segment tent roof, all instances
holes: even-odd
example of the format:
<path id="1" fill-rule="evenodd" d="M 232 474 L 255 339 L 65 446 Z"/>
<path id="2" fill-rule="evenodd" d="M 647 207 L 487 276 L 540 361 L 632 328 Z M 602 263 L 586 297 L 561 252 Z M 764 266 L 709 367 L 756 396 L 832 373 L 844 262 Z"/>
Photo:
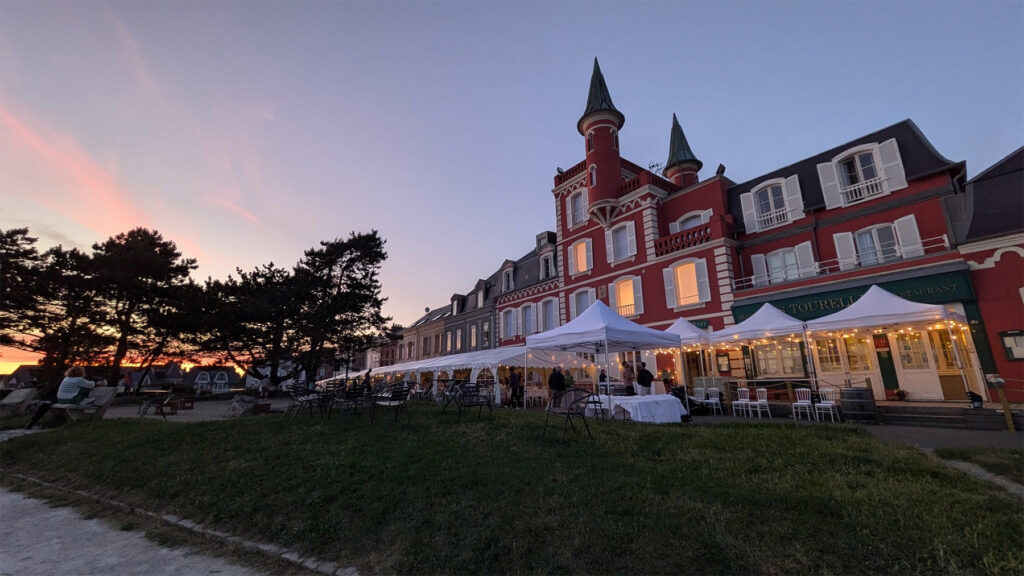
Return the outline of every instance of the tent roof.
<path id="1" fill-rule="evenodd" d="M 695 326 L 684 318 L 680 317 L 672 325 L 665 329 L 666 333 L 676 334 L 680 336 L 680 345 L 687 345 L 703 343 L 707 343 L 710 338 L 710 332 Z"/>
<path id="2" fill-rule="evenodd" d="M 775 336 L 784 336 L 796 333 L 802 333 L 804 325 L 802 321 L 786 314 L 769 303 L 765 303 L 758 311 L 742 322 L 731 327 L 711 333 L 711 342 L 715 343 Z"/>
<path id="3" fill-rule="evenodd" d="M 480 368 L 495 368 L 502 365 L 524 366 L 546 368 L 580 362 L 580 358 L 570 354 L 533 350 L 528 350 L 523 346 L 509 346 L 499 348 L 458 354 L 387 366 L 375 369 L 374 373 L 382 374 L 400 372 L 445 371 Z"/>
<path id="4" fill-rule="evenodd" d="M 592 353 L 605 350 L 606 342 L 608 352 L 621 352 L 669 347 L 674 348 L 680 345 L 679 336 L 642 326 L 624 318 L 610 309 L 599 299 L 573 320 L 566 324 L 542 333 L 526 337 L 526 348 Z"/>
<path id="5" fill-rule="evenodd" d="M 937 304 L 925 304 L 911 301 L 895 295 L 873 284 L 859 299 L 849 306 L 835 313 L 807 322 L 807 328 L 815 331 L 850 328 L 864 328 L 888 325 L 943 321 L 947 319 L 965 323 L 964 317 Z"/>

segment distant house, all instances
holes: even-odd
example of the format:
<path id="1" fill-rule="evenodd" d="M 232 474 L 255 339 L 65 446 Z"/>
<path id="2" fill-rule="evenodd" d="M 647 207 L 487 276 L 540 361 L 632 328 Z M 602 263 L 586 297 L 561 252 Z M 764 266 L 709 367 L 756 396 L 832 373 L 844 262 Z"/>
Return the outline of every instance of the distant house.
<path id="1" fill-rule="evenodd" d="M 291 361 L 285 361 L 280 364 L 278 368 L 278 376 L 282 378 L 278 388 L 282 391 L 289 391 L 294 383 L 306 383 L 306 371 Z M 245 388 L 250 389 L 260 389 L 261 387 L 265 389 L 270 386 L 270 374 L 271 370 L 269 366 L 265 365 L 261 366 L 257 366 L 245 374 Z M 327 377 L 331 376 L 330 371 L 333 371 L 333 367 L 329 366 L 324 366 L 318 372 L 326 370 Z M 262 378 L 258 378 L 252 375 L 253 370 L 264 376 Z"/>
<path id="2" fill-rule="evenodd" d="M 175 362 L 169 362 L 163 365 L 153 366 L 148 369 L 122 368 L 122 380 L 119 386 L 130 385 L 130 390 L 139 390 L 155 388 L 169 390 L 182 384 L 184 380 L 184 374 L 179 364 Z"/>
<path id="3" fill-rule="evenodd" d="M 183 381 L 184 385 L 193 388 L 197 394 L 216 394 L 227 393 L 234 389 L 242 388 L 242 381 L 234 368 L 222 366 L 195 366 L 186 373 Z"/>
<path id="4" fill-rule="evenodd" d="M 32 387 L 41 384 L 43 380 L 43 367 L 37 364 L 23 364 L 16 369 L 13 373 L 4 376 L 0 376 L 0 387 L 7 389 L 15 389 L 25 387 Z M 99 385 L 106 385 L 109 367 L 95 366 L 86 366 L 86 379 L 96 382 Z"/>

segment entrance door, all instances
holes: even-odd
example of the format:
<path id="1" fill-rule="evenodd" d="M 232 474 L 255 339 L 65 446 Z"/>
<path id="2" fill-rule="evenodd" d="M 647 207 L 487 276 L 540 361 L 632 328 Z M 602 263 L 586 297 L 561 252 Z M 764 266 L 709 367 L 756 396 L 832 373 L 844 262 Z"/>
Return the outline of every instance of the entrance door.
<path id="1" fill-rule="evenodd" d="M 885 388 L 884 381 L 876 367 L 877 358 L 875 348 L 871 337 L 867 335 L 853 334 L 843 338 L 843 348 L 845 352 L 843 358 L 851 385 L 858 387 L 871 387 L 875 399 L 885 399 Z"/>
<path id="2" fill-rule="evenodd" d="M 897 371 L 900 387 L 908 392 L 908 398 L 912 400 L 943 400 L 944 398 L 927 338 L 921 331 L 913 330 L 892 335 Z"/>

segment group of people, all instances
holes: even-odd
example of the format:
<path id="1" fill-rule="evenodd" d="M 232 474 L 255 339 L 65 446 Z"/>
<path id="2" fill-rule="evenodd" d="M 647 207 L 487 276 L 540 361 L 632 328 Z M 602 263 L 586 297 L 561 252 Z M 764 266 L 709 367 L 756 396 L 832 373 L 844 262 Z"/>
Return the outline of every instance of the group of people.
<path id="1" fill-rule="evenodd" d="M 646 367 L 646 362 L 640 362 L 640 369 L 635 371 L 628 362 L 622 361 L 622 378 L 626 395 L 651 395 L 654 376 Z M 555 392 L 561 392 L 573 387 L 574 381 L 572 370 L 563 371 L 556 365 L 548 379 L 548 387 Z M 608 381 L 606 370 L 602 369 L 599 375 L 599 382 L 604 383 Z M 637 385 L 635 390 L 633 385 L 635 381 Z M 513 393 L 517 390 L 513 386 Z"/>

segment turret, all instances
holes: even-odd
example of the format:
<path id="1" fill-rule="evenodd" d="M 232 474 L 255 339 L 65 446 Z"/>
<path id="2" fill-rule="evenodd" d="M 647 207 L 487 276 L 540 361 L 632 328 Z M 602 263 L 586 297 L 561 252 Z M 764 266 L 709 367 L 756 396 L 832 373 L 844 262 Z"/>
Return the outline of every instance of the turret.
<path id="1" fill-rule="evenodd" d="M 585 139 L 588 193 L 590 214 L 603 223 L 608 222 L 618 207 L 618 191 L 622 183 L 618 138 L 618 132 L 624 124 L 625 118 L 614 106 L 596 58 L 595 59 L 587 105 L 584 113 L 578 122 L 578 130 Z"/>
<path id="2" fill-rule="evenodd" d="M 669 156 L 662 174 L 669 180 L 680 187 L 688 187 L 698 182 L 698 173 L 702 166 L 702 162 L 695 157 L 688 143 L 675 114 L 673 114 L 673 122 L 671 131 Z"/>

